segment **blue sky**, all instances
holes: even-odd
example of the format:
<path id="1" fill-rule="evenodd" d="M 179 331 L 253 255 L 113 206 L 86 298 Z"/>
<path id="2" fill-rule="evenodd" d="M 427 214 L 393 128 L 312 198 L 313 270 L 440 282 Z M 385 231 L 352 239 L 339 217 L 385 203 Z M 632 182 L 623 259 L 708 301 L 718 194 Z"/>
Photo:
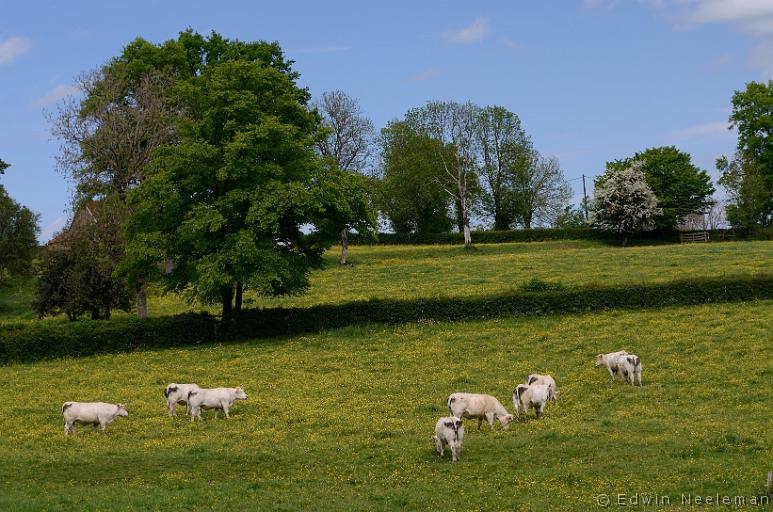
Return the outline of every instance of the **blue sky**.
<path id="1" fill-rule="evenodd" d="M 583 190 L 579 175 L 599 175 L 608 160 L 629 156 L 650 146 L 673 145 L 691 153 L 695 162 L 715 177 L 714 159 L 735 149 L 735 134 L 727 129 L 731 95 L 748 81 L 773 78 L 773 0 L 579 0 L 475 2 L 435 2 L 297 1 L 293 2 L 101 1 L 45 2 L 0 0 L 0 157 L 13 165 L 0 180 L 12 197 L 41 214 L 42 242 L 65 223 L 71 188 L 54 167 L 59 142 L 53 140 L 43 110 L 55 111 L 57 101 L 73 91 L 73 77 L 110 59 L 137 36 L 157 43 L 174 37 L 187 26 L 204 33 L 214 30 L 231 39 L 279 41 L 301 75 L 301 82 L 316 97 L 325 90 L 340 89 L 357 98 L 377 128 L 428 100 L 452 100 L 501 105 L 518 114 L 540 152 L 558 157 L 577 194 Z"/>

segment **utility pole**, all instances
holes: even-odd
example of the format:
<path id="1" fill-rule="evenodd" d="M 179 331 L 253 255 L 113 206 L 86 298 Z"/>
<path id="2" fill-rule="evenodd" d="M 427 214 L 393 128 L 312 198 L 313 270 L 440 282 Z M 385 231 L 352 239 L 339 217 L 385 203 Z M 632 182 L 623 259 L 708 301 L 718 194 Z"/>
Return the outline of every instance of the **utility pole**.
<path id="1" fill-rule="evenodd" d="M 583 183 L 583 194 L 584 198 L 583 203 L 586 223 L 588 220 L 588 208 L 587 204 L 588 204 L 587 196 L 585 179 L 585 175 L 583 173 L 582 177 Z"/>

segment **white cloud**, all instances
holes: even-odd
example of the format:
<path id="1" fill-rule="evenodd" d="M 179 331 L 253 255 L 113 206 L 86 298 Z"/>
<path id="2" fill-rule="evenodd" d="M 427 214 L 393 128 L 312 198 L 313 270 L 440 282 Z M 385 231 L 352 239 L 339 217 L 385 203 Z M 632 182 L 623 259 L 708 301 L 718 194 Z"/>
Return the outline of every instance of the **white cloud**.
<path id="1" fill-rule="evenodd" d="M 408 78 L 408 80 L 413 82 L 420 81 L 424 81 L 432 79 L 440 75 L 440 70 L 433 68 L 429 68 L 425 70 L 413 75 Z"/>
<path id="2" fill-rule="evenodd" d="M 76 85 L 58 85 L 43 96 L 37 99 L 33 104 L 37 107 L 43 107 L 51 105 L 71 95 L 79 93 L 81 89 Z"/>
<path id="3" fill-rule="evenodd" d="M 758 69 L 760 70 L 765 78 L 773 78 L 773 41 L 769 40 L 756 46 L 749 52 L 748 63 L 751 68 Z"/>
<path id="4" fill-rule="evenodd" d="M 450 42 L 455 43 L 469 44 L 482 41 L 490 31 L 489 26 L 488 18 L 478 18 L 469 26 L 458 30 L 447 32 L 447 38 Z"/>
<path id="5" fill-rule="evenodd" d="M 773 2 L 769 0 L 698 0 L 696 9 L 691 13 L 690 20 L 696 23 L 705 23 L 722 22 L 736 24 L 744 30 L 756 35 L 762 35 L 773 34 Z"/>
<path id="6" fill-rule="evenodd" d="M 716 122 L 711 122 L 694 125 L 673 131 L 668 136 L 677 139 L 690 139 L 714 137 L 735 137 L 735 131 L 728 129 L 729 125 L 729 121 L 720 121 Z"/>
<path id="7" fill-rule="evenodd" d="M 521 44 L 518 43 L 510 38 L 505 36 L 500 39 L 501 43 L 505 46 L 513 50 L 519 50 L 523 48 Z"/>
<path id="8" fill-rule="evenodd" d="M 0 65 L 12 63 L 15 59 L 29 51 L 32 45 L 31 40 L 26 38 L 18 37 L 13 37 L 4 40 L 0 40 Z"/>
<path id="9" fill-rule="evenodd" d="M 641 3 L 657 7 L 667 7 L 674 10 L 676 18 L 689 25 L 696 26 L 710 24 L 725 24 L 756 39 L 759 44 L 751 50 L 748 59 L 749 66 L 762 72 L 765 78 L 773 78 L 773 0 L 637 0 Z M 587 9 L 595 9 L 603 7 L 615 7 L 622 3 L 618 0 L 583 0 L 583 7 Z M 714 63 L 715 67 L 726 64 L 729 59 Z"/>

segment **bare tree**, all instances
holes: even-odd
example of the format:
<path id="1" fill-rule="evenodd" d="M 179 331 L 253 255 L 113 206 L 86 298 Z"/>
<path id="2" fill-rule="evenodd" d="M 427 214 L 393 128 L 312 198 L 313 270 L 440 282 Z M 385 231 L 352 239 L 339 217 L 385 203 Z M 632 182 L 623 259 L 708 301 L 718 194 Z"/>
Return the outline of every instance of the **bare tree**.
<path id="1" fill-rule="evenodd" d="M 727 225 L 727 221 L 725 216 L 724 205 L 719 201 L 713 200 L 709 206 L 705 211 L 698 213 L 691 213 L 686 216 L 681 224 L 677 226 L 677 229 L 686 231 L 703 230 L 712 230 L 719 229 Z"/>
<path id="2" fill-rule="evenodd" d="M 524 155 L 525 163 L 519 167 L 512 177 L 510 189 L 514 197 L 516 214 L 525 229 L 531 228 L 533 224 L 551 224 L 564 210 L 568 206 L 572 196 L 572 192 L 563 174 L 558 160 L 554 157 L 545 157 L 533 150 Z"/>
<path id="3" fill-rule="evenodd" d="M 469 102 L 462 104 L 451 102 L 428 102 L 425 106 L 408 112 L 405 119 L 410 125 L 442 142 L 442 146 L 452 149 L 451 153 L 440 150 L 438 156 L 441 160 L 447 178 L 443 184 L 445 190 L 455 202 L 460 223 L 460 229 L 463 233 L 465 247 L 471 246 L 470 211 L 473 190 L 478 187 L 476 141 L 481 108 Z"/>
<path id="4" fill-rule="evenodd" d="M 123 212 L 116 212 L 115 221 L 123 223 L 128 213 L 127 198 L 128 190 L 142 182 L 156 148 L 173 140 L 173 120 L 177 113 L 168 103 L 163 92 L 169 84 L 169 80 L 157 75 L 150 75 L 133 82 L 111 68 L 104 68 L 81 75 L 76 81 L 84 98 L 64 100 L 57 113 L 49 115 L 53 134 L 62 141 L 57 161 L 59 171 L 75 182 L 77 189 L 76 206 L 92 199 L 103 199 L 116 196 Z M 147 316 L 146 286 L 142 278 L 135 283 L 138 315 L 143 318 Z"/>
<path id="5" fill-rule="evenodd" d="M 319 101 L 314 104 L 321 117 L 323 127 L 327 130 L 326 136 L 318 141 L 318 150 L 322 156 L 332 158 L 338 169 L 351 172 L 363 172 L 367 166 L 373 144 L 375 131 L 372 121 L 364 116 L 357 101 L 338 89 L 323 93 Z M 348 226 L 343 226 L 340 231 L 342 248 L 339 262 L 343 265 L 347 264 L 348 252 Z"/>

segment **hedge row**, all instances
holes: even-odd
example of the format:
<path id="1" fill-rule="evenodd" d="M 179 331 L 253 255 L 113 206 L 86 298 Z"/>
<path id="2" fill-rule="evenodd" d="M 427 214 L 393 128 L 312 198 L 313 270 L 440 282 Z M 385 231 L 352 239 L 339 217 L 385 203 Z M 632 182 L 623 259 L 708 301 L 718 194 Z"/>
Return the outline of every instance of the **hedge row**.
<path id="1" fill-rule="evenodd" d="M 544 228 L 498 231 L 473 231 L 472 240 L 474 244 L 517 242 L 529 242 L 559 240 L 599 240 L 620 243 L 622 237 L 587 227 L 579 228 Z M 417 245 L 430 244 L 464 244 L 463 235 L 459 233 L 415 233 L 409 234 L 379 233 L 374 241 L 372 237 L 363 239 L 354 234 L 350 236 L 350 243 L 363 245 L 374 244 L 390 245 L 407 244 Z M 760 228 L 753 230 L 718 229 L 709 231 L 711 241 L 760 239 L 765 240 L 773 240 L 773 228 Z M 630 238 L 630 242 L 643 241 L 654 241 L 679 242 L 679 231 L 652 231 L 637 234 Z"/>
<path id="2" fill-rule="evenodd" d="M 663 283 L 622 285 L 609 287 L 592 286 L 572 289 L 519 292 L 494 296 L 434 298 L 405 300 L 390 299 L 353 302 L 336 305 L 319 305 L 306 308 L 277 308 L 244 310 L 237 325 L 225 330 L 220 327 L 216 318 L 205 314 L 189 314 L 144 320 L 120 319 L 66 323 L 51 323 L 47 322 L 4 325 L 0 343 L 0 363 L 27 361 L 65 356 L 81 356 L 103 352 L 118 352 L 308 333 L 358 324 L 379 323 L 395 324 L 423 320 L 450 321 L 485 319 L 506 316 L 594 311 L 618 308 L 635 308 L 773 299 L 773 273 L 754 276 L 685 280 Z"/>

